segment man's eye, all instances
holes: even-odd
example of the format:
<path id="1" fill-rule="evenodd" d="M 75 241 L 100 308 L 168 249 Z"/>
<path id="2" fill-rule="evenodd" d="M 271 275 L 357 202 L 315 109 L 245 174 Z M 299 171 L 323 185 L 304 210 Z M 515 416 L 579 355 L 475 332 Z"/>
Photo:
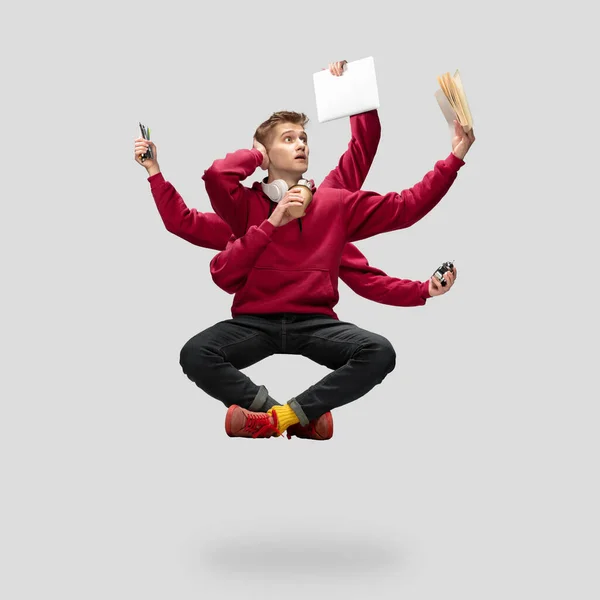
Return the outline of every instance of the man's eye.
<path id="1" fill-rule="evenodd" d="M 292 138 L 289 136 L 287 136 L 284 141 L 289 141 L 287 140 L 291 141 Z"/>

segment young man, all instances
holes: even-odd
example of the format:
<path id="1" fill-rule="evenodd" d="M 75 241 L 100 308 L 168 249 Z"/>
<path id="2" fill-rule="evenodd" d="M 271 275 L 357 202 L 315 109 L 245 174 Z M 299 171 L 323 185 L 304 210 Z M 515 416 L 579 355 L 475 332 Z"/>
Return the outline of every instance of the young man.
<path id="1" fill-rule="evenodd" d="M 421 183 L 401 193 L 379 194 L 320 186 L 302 218 L 302 227 L 293 226 L 290 211 L 303 208 L 303 197 L 292 189 L 307 170 L 309 153 L 305 114 L 282 112 L 275 114 L 257 129 L 253 150 L 240 150 L 214 162 L 203 177 L 214 211 L 229 224 L 237 238 L 210 263 L 213 279 L 225 289 L 236 290 L 231 319 L 218 324 L 193 337 L 182 349 L 180 362 L 186 375 L 206 392 L 230 406 L 226 419 L 226 429 L 229 436 L 262 437 L 281 435 L 289 426 L 305 426 L 340 406 L 359 398 L 383 380 L 395 365 L 395 354 L 389 340 L 339 320 L 333 310 L 338 299 L 337 282 L 341 257 L 348 242 L 409 226 L 425 216 L 444 196 L 453 182 L 474 139 L 473 133 L 465 134 L 457 122 L 451 152 L 447 159 L 438 162 Z M 283 406 L 266 407 L 266 399 L 260 388 L 239 370 L 275 353 L 301 354 L 334 371 Z M 275 207 L 263 190 L 277 180 L 289 189 Z M 268 180 L 248 188 L 240 183 L 259 166 L 268 170 Z"/>
<path id="2" fill-rule="evenodd" d="M 139 137 L 135 142 L 135 160 L 147 169 L 154 199 L 167 230 L 198 246 L 222 250 L 231 236 L 231 229 L 214 213 L 202 213 L 187 207 L 173 186 L 163 179 L 156 157 L 157 151 L 153 144 L 155 159 L 142 162 L 140 158 L 150 144 Z M 366 259 L 354 245 L 347 244 L 340 263 L 339 276 L 353 291 L 370 300 L 396 306 L 417 306 L 425 304 L 427 298 L 445 293 L 451 288 L 457 271 L 447 276 L 448 285 L 442 288 L 434 277 L 426 282 L 405 280 L 389 277 L 382 271 L 370 266 Z M 363 184 L 375 155 L 380 135 L 380 126 L 376 111 L 351 118 L 352 137 L 348 149 L 340 160 L 338 167 L 331 172 L 320 187 L 344 187 L 349 190 L 358 190 Z M 334 431 L 330 413 L 312 421 L 305 427 L 298 425 L 290 428 L 287 434 L 314 439 L 329 439 Z M 329 66 L 333 75 L 341 75 L 344 61 Z M 268 396 L 264 410 L 278 403 Z M 266 388 L 261 387 L 266 396 Z"/>
<path id="3" fill-rule="evenodd" d="M 150 144 L 139 137 L 135 142 L 134 156 L 137 162 L 146 168 L 151 189 L 157 208 L 167 230 L 197 246 L 223 251 L 232 235 L 230 227 L 214 213 L 200 212 L 193 208 L 189 209 L 172 184 L 165 181 L 158 165 L 156 145 L 152 144 L 155 159 L 142 162 L 140 158 Z M 442 287 L 433 276 L 426 282 L 406 280 L 390 277 L 382 271 L 369 265 L 368 261 L 356 246 L 348 242 L 343 252 L 338 276 L 356 293 L 367 299 L 388 305 L 408 307 L 424 305 L 428 298 L 446 293 L 452 286 L 456 272 L 448 275 L 448 286 Z M 346 186 L 350 190 L 358 190 L 364 181 L 377 149 L 377 144 L 368 144 L 368 140 L 379 140 L 380 127 L 377 112 L 351 117 L 352 137 L 348 149 L 341 159 L 337 168 L 332 171 L 321 185 Z M 330 439 L 333 433 L 331 412 L 321 418 L 313 420 L 305 428 L 299 425 L 288 428 L 287 435 L 312 439 Z M 278 402 L 267 396 L 267 404 L 261 408 L 266 410 Z M 230 292 L 238 291 L 233 283 Z M 358 160 L 361 155 L 365 161 Z"/>

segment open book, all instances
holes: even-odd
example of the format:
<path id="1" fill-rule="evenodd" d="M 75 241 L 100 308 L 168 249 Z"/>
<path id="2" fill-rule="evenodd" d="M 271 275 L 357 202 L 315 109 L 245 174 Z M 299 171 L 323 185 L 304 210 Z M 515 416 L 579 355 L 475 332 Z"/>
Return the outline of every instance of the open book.
<path id="1" fill-rule="evenodd" d="M 435 94 L 437 101 L 452 131 L 454 131 L 454 127 L 453 120 L 457 119 L 466 133 L 473 128 L 473 121 L 458 69 L 452 78 L 448 72 L 437 78 L 440 88 Z"/>

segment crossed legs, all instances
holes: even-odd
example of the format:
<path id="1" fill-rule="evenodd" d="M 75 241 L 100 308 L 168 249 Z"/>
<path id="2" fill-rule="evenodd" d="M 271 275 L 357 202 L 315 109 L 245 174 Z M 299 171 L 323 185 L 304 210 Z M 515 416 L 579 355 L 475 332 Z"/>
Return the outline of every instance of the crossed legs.
<path id="1" fill-rule="evenodd" d="M 190 339 L 181 350 L 180 363 L 186 376 L 204 391 L 229 407 L 236 405 L 248 410 L 264 413 L 278 404 L 268 393 L 265 387 L 257 385 L 240 370 L 274 354 L 296 354 L 304 356 L 333 370 L 318 382 L 288 402 L 302 427 L 307 425 L 333 409 L 358 399 L 378 384 L 394 369 L 396 356 L 393 348 L 387 338 L 324 315 L 283 314 L 279 315 L 244 315 L 218 323 Z"/>

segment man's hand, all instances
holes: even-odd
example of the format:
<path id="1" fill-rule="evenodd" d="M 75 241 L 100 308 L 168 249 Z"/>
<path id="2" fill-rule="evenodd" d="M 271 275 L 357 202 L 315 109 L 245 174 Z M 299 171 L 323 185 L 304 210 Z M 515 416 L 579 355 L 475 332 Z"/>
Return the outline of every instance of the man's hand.
<path id="1" fill-rule="evenodd" d="M 160 168 L 157 161 L 157 152 L 155 144 L 151 141 L 141 137 L 135 139 L 134 153 L 134 157 L 137 163 L 145 167 L 149 176 L 151 176 L 160 172 Z M 150 146 L 154 158 L 152 159 L 146 158 L 142 163 L 141 155 L 145 154 Z"/>
<path id="2" fill-rule="evenodd" d="M 288 191 L 281 201 L 279 202 L 268 220 L 276 227 L 282 226 L 297 218 L 289 214 L 288 208 L 292 206 L 297 206 L 302 207 L 304 203 L 303 197 L 300 193 Z"/>
<path id="3" fill-rule="evenodd" d="M 452 153 L 459 159 L 463 160 L 470 147 L 475 142 L 475 137 L 472 129 L 466 134 L 457 119 L 454 121 L 455 127 L 454 136 L 452 140 Z"/>
<path id="4" fill-rule="evenodd" d="M 337 76 L 341 76 L 343 73 L 344 67 L 347 63 L 346 59 L 341 61 L 338 61 L 333 63 L 329 63 L 329 70 L 332 75 Z"/>
<path id="5" fill-rule="evenodd" d="M 453 285 L 455 281 L 457 274 L 456 266 L 451 270 L 453 271 L 448 271 L 443 275 L 444 279 L 447 283 L 444 288 L 436 277 L 432 276 L 429 281 L 429 293 L 431 297 L 439 296 L 444 294 L 448 292 Z"/>
<path id="6" fill-rule="evenodd" d="M 259 150 L 263 155 L 263 161 L 261 165 L 261 169 L 266 170 L 268 169 L 269 165 L 269 159 L 265 146 L 259 142 L 254 137 L 253 142 L 253 148 L 255 148 Z"/>

